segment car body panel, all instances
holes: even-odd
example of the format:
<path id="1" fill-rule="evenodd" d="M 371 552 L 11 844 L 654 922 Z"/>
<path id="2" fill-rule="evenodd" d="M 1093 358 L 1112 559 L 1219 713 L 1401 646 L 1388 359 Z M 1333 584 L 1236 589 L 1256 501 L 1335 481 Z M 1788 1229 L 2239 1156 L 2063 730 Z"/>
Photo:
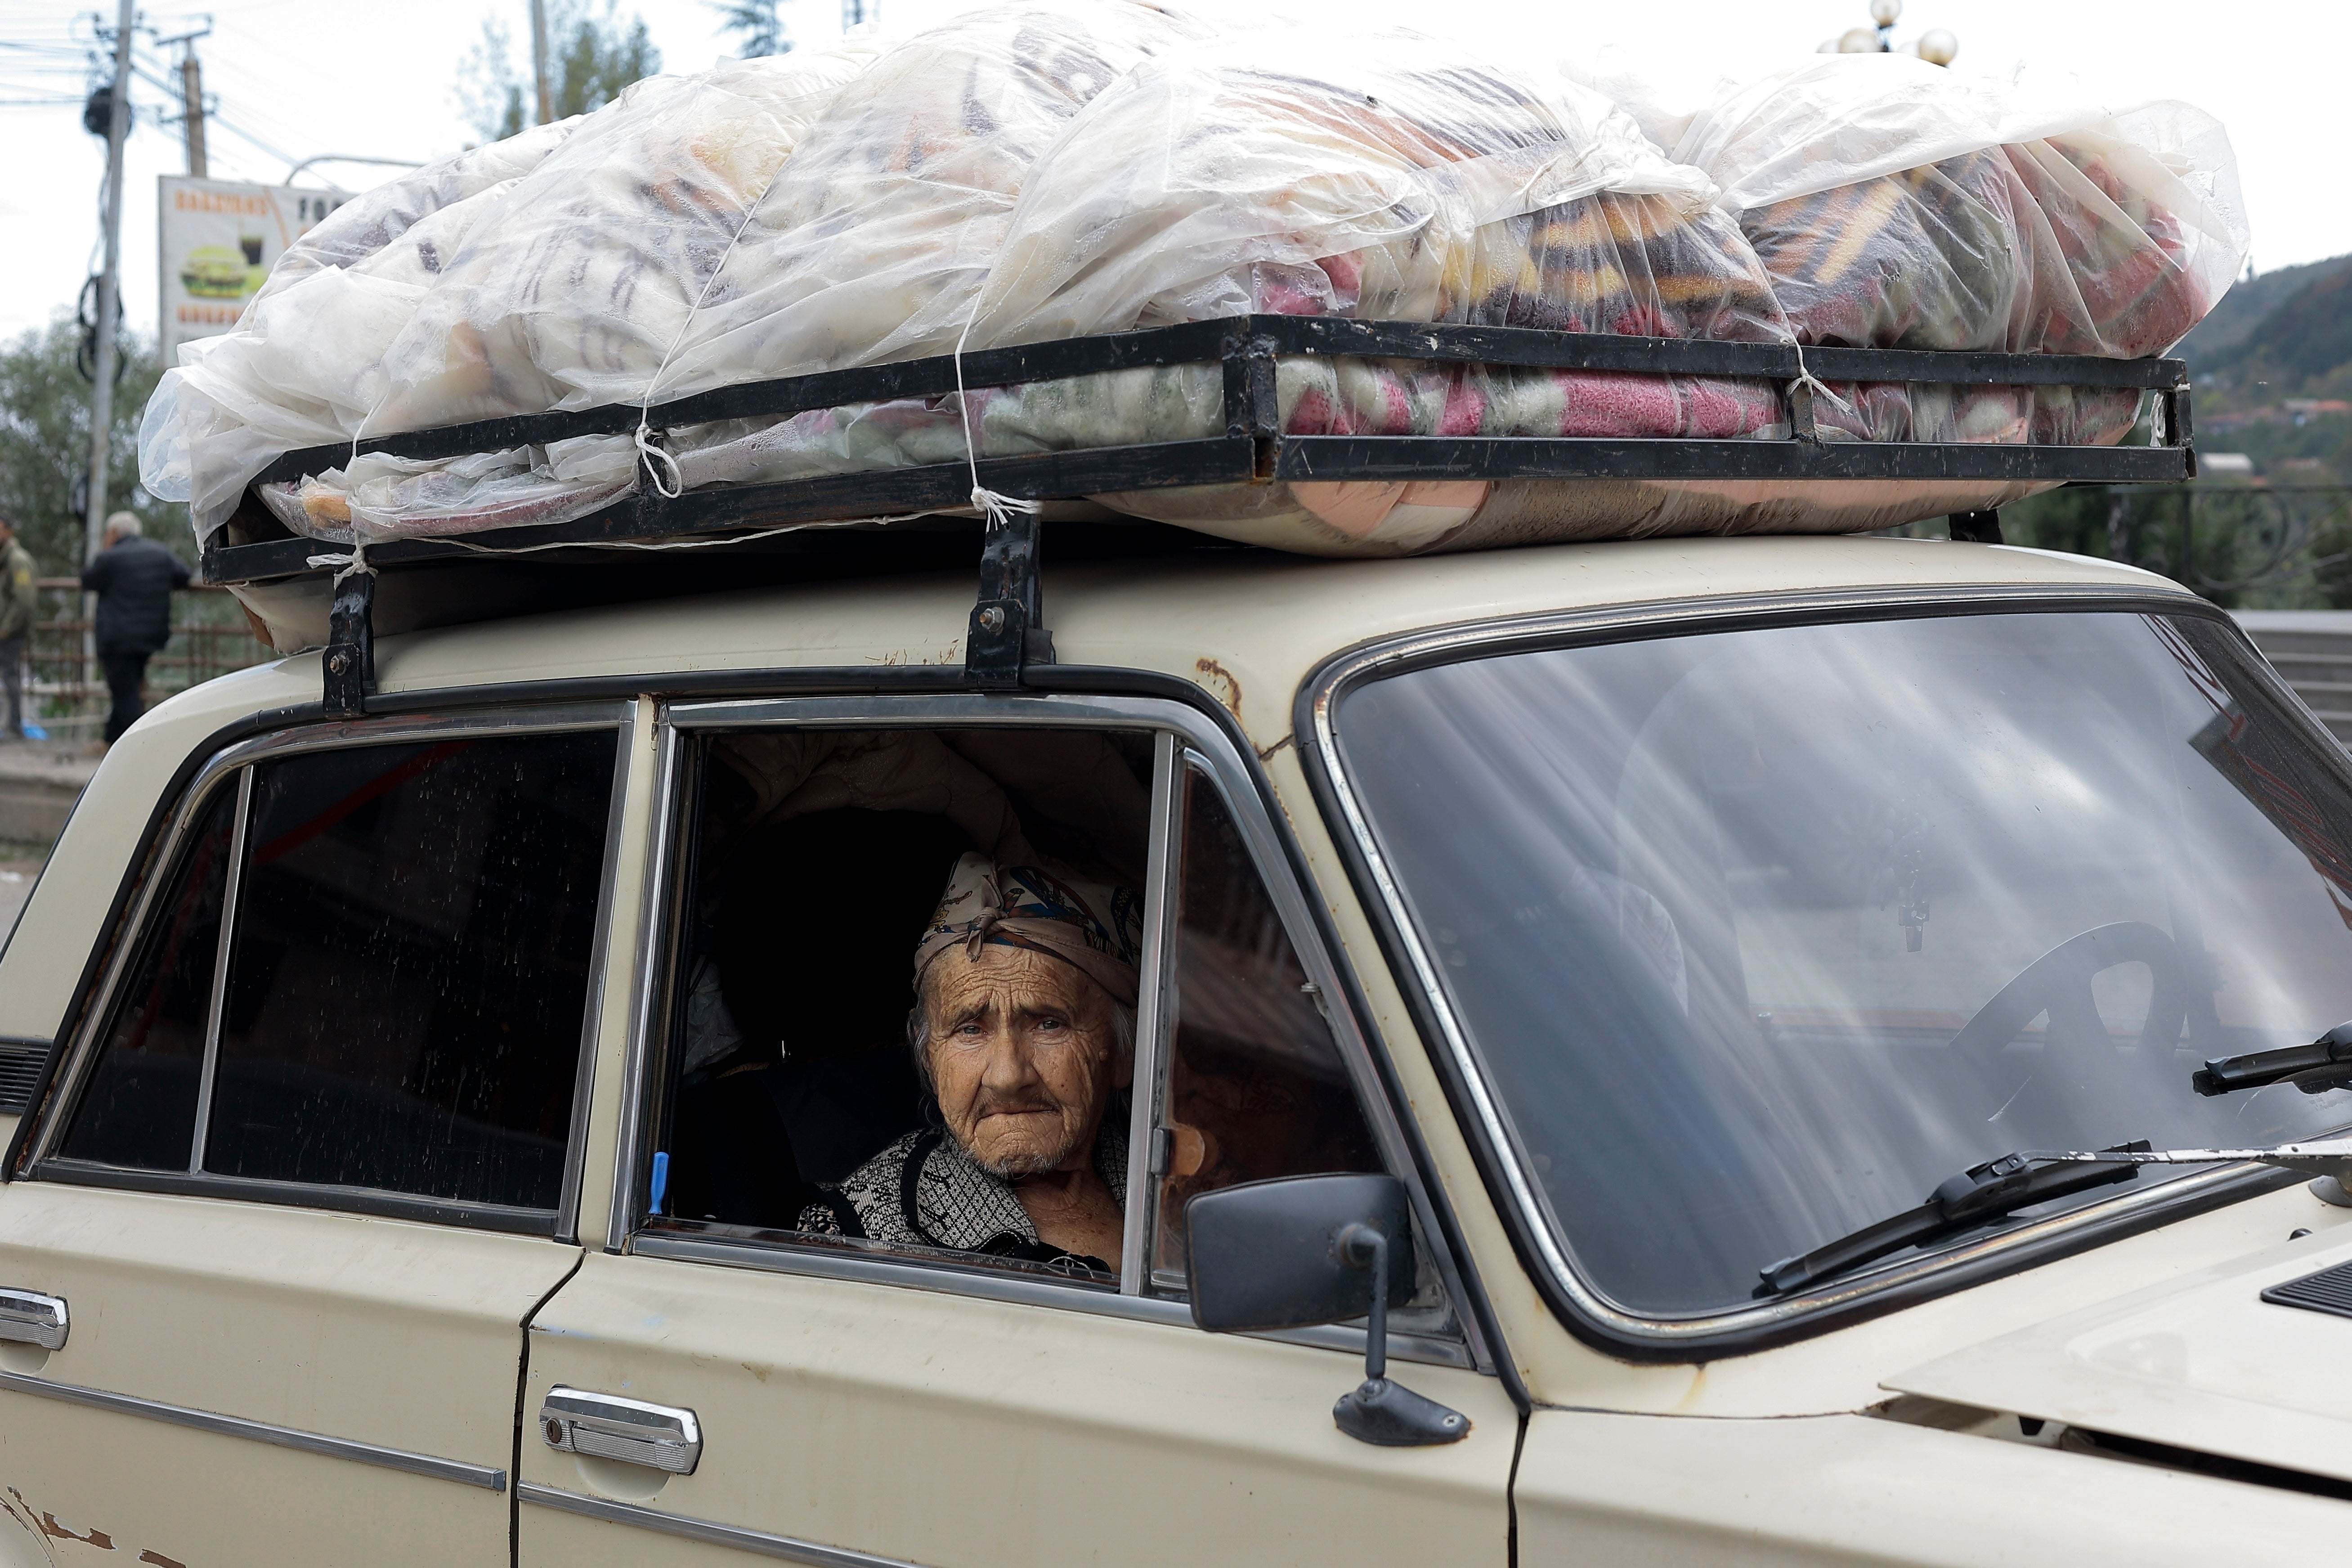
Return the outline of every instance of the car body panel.
<path id="1" fill-rule="evenodd" d="M 2338 1231 L 2300 1240 L 1994 1337 L 1885 1379 L 1887 1389 L 2352 1481 L 2352 1323 L 2333 1313 L 2264 1301 L 2262 1291 L 2352 1260 L 2352 1239 Z"/>
<path id="2" fill-rule="evenodd" d="M 1649 1568 L 1738 1563 L 1745 1568 L 1895 1563 L 1959 1568 L 2033 1563 L 2131 1563 L 2137 1568 L 2292 1562 L 2339 1549 L 2344 1503 L 2030 1444 L 1851 1415 L 1780 1420 L 1669 1418 L 1540 1410 L 1531 1419 L 1514 1491 L 1521 1568 L 1590 1563 L 1639 1563 Z"/>
<path id="3" fill-rule="evenodd" d="M 1186 1321 L 1141 1321 L 1108 1313 L 675 1258 L 595 1254 L 535 1320 L 525 1412 L 556 1384 L 695 1410 L 705 1447 L 695 1474 L 668 1478 L 555 1451 L 528 1433 L 522 1454 L 521 1563 L 620 1563 L 609 1524 L 532 1503 L 532 1487 L 640 1504 L 679 1516 L 940 1568 L 1088 1562 L 1263 1564 L 1393 1560 L 1503 1563 L 1517 1414 L 1496 1381 L 1462 1369 L 1399 1364 L 1401 1381 L 1471 1415 L 1471 1437 L 1438 1449 L 1371 1448 L 1337 1431 L 1330 1406 L 1361 1377 L 1361 1361 L 1318 1347 L 1200 1332 Z M 639 1536 L 633 1550 L 669 1554 L 672 1543 Z"/>
<path id="4" fill-rule="evenodd" d="M 523 1420 L 553 1383 L 697 1407 L 709 1435 L 705 1469 L 635 1499 L 522 1431 L 520 1479 L 530 1486 L 929 1564 L 1037 1556 L 1066 1530 L 1084 1547 L 1141 1540 L 1176 1558 L 1489 1560 L 1519 1390 L 1534 1404 L 1517 1474 L 1521 1560 L 1995 1562 L 2074 1544 L 2085 1555 L 2210 1561 L 2217 1539 L 2282 1551 L 2341 1518 L 2336 1502 L 1852 1414 L 1882 1405 L 1906 1368 L 2208 1270 L 2306 1259 L 2352 1217 L 2296 1186 L 2252 1197 L 1776 1349 L 1696 1364 L 1633 1364 L 1573 1334 L 1528 1273 L 1316 797 L 1291 730 L 1300 689 L 1338 651 L 1416 630 L 1615 606 L 1669 625 L 1729 605 L 1926 595 L 1962 605 L 1989 589 L 2196 598 L 2135 569 L 2031 551 L 1914 540 L 1756 538 L 1634 542 L 1382 562 L 1312 562 L 1215 552 L 1050 572 L 1045 613 L 1062 664 L 1039 682 L 1176 679 L 1232 716 L 1256 757 L 1455 1229 L 1507 1363 L 1506 1377 L 1400 1362 L 1400 1381 L 1472 1414 L 1475 1437 L 1456 1449 L 1371 1450 L 1336 1433 L 1329 1405 L 1361 1373 L 1347 1353 L 1301 1343 L 1201 1336 L 1186 1325 L 760 1268 L 604 1253 L 640 961 L 658 731 L 649 700 L 633 727 L 578 1208 L 586 1263 L 532 1327 Z M 583 1254 L 555 1242 L 271 1206 L 21 1182 L 0 1187 L 0 1285 L 37 1264 L 117 1318 L 47 1360 L 48 1375 L 120 1388 L 302 1427 L 458 1457 L 512 1454 L 520 1324 Z M 875 689 L 955 679 L 972 584 L 955 574 L 735 592 L 418 632 L 378 643 L 379 691 L 408 713 L 593 689 L 602 694 Z M 316 722 L 316 654 L 289 658 L 187 692 L 149 713 L 103 763 L 0 961 L 0 1034 L 47 1038 L 61 1027 L 169 791 L 213 738 L 281 709 Z M 267 1471 L 305 1529 L 353 1531 L 319 1561 L 365 1562 L 382 1544 L 360 1526 L 382 1509 L 457 1534 L 431 1561 L 476 1561 L 471 1511 L 507 1502 L 475 1488 L 201 1433 L 2 1393 L 55 1441 L 0 1421 L 0 1489 L 87 1440 L 174 1477 L 131 1521 L 226 1531 L 245 1479 Z M 520 1508 L 524 1556 L 593 1563 L 740 1554 L 549 1507 Z M 239 1384 L 189 1336 L 240 1313 L 287 1340 L 285 1364 Z M 940 1498 L 909 1510 L 877 1466 L 947 1477 Z M 161 1272 L 152 1303 L 126 1289 L 122 1265 L 141 1249 Z M 89 1544 L 43 1534 L 32 1545 L 63 1563 Z M 740 1458 L 756 1427 L 774 1433 L 771 1463 Z M 140 1331 L 141 1314 L 170 1305 L 184 1328 Z M 1993 1384 L 1937 1384 L 1946 1398 L 1996 1399 Z M 245 1365 L 270 1365 L 268 1339 L 240 1342 Z M 478 1388 L 462 1417 L 432 1404 Z M 241 1266 L 248 1300 L 213 1271 Z M 1412 1505 L 1360 1512 L 1367 1494 Z M 2282 1255 L 2290 1230 L 2320 1234 Z"/>
<path id="5" fill-rule="evenodd" d="M 575 1267 L 579 1250 L 551 1241 L 287 1206 L 19 1181 L 0 1200 L 0 1282 L 66 1299 L 71 1317 L 66 1345 L 52 1353 L 10 1344 L 0 1353 L 0 1477 L 30 1509 L 183 1562 L 505 1563 L 508 1498 L 486 1476 L 511 1469 L 515 1368 L 523 1321 Z M 37 1384 L 94 1391 L 466 1468 L 471 1479 L 411 1473 L 389 1465 L 39 1394 Z M 120 1455 L 121 1469 L 91 1465 L 90 1454 Z M 411 1522 L 395 1537 L 381 1526 L 395 1516 Z"/>

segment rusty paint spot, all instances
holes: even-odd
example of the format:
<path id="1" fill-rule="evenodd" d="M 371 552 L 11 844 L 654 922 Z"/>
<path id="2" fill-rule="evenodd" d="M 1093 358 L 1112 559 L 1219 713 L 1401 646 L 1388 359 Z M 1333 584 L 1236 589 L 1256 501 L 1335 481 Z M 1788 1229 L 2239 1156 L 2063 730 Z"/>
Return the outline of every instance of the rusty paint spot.
<path id="1" fill-rule="evenodd" d="M 1706 1390 L 1708 1369 L 1706 1363 L 1701 1363 L 1693 1367 L 1691 1384 L 1675 1407 L 1675 1413 L 1681 1414 L 1695 1410 Z"/>
<path id="2" fill-rule="evenodd" d="M 1221 662 L 1206 657 L 1196 659 L 1196 669 L 1212 682 L 1223 682 L 1223 689 L 1215 693 L 1238 722 L 1241 718 L 1242 690 L 1241 683 Z"/>
<path id="3" fill-rule="evenodd" d="M 750 1363 L 741 1363 L 742 1367 L 753 1375 L 758 1382 L 765 1384 L 772 1374 L 773 1368 L 757 1365 Z"/>
<path id="4" fill-rule="evenodd" d="M 1295 736 L 1287 733 L 1269 745 L 1257 750 L 1255 754 L 1261 763 L 1270 761 L 1272 757 L 1293 743 Z"/>
<path id="5" fill-rule="evenodd" d="M 137 1561 L 141 1563 L 157 1565 L 157 1568 L 185 1568 L 185 1565 L 152 1550 L 142 1550 Z"/>
<path id="6" fill-rule="evenodd" d="M 104 1532 L 93 1529 L 88 1535 L 78 1534 L 68 1527 L 58 1522 L 53 1514 L 44 1512 L 39 1516 L 44 1533 L 59 1540 L 69 1540 L 91 1545 L 101 1550 L 115 1551 L 114 1542 Z"/>

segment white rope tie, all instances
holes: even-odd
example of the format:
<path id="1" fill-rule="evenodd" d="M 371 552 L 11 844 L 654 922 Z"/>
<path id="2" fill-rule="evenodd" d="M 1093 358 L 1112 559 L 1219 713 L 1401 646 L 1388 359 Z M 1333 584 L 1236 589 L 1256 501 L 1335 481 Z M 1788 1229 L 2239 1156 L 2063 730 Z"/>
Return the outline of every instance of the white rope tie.
<path id="1" fill-rule="evenodd" d="M 576 542 L 558 542 L 520 546 L 488 546 L 454 535 L 437 541 L 475 553 L 497 556 L 518 555 L 553 550 L 593 548 L 598 550 L 673 551 L 745 543 L 809 530 L 884 525 L 919 521 L 929 514 L 917 513 L 787 524 L 747 533 L 696 538 L 645 541 L 601 540 L 591 545 Z M 330 558 L 318 558 L 311 564 L 330 563 Z"/>
<path id="2" fill-rule="evenodd" d="M 1042 510 L 1042 503 L 991 490 L 982 484 L 977 468 L 977 449 L 961 363 L 965 343 L 980 309 L 977 298 L 971 314 L 968 319 L 953 350 L 953 365 L 956 378 L 959 409 L 966 445 L 968 468 L 971 479 L 971 502 L 983 516 L 986 531 L 992 531 L 1008 523 L 1015 513 L 1036 515 Z"/>
<path id="3" fill-rule="evenodd" d="M 1790 384 L 1807 386 L 1842 410 L 1851 415 L 1853 411 L 1852 405 L 1831 389 L 1829 385 L 1814 376 L 1805 365 L 1801 343 L 1792 337 L 1791 345 L 1796 356 L 1799 374 Z"/>
<path id="4" fill-rule="evenodd" d="M 641 403 L 641 420 L 634 434 L 635 447 L 656 491 L 667 499 L 677 499 L 685 489 L 682 469 L 675 458 L 654 439 L 646 420 L 647 406 Z M 668 471 L 669 484 L 663 484 L 662 471 L 665 468 Z"/>
<path id="5" fill-rule="evenodd" d="M 347 578 L 359 574 L 373 576 L 377 575 L 377 569 L 366 561 L 364 542 L 355 541 L 348 552 L 324 553 L 307 557 L 306 563 L 310 569 L 339 568 L 331 583 L 331 589 L 339 590 Z"/>

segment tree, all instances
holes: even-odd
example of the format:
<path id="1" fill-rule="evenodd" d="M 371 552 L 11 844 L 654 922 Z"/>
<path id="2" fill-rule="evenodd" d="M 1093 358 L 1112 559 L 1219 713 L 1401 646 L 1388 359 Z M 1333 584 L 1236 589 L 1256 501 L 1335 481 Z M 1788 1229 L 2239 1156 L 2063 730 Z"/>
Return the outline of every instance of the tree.
<path id="1" fill-rule="evenodd" d="M 706 0 L 706 4 L 719 15 L 721 29 L 738 35 L 740 58 L 747 58 L 781 55 L 790 52 L 795 47 L 779 13 L 779 0 Z"/>
<path id="2" fill-rule="evenodd" d="M 46 327 L 26 331 L 0 351 L 0 513 L 11 519 L 43 575 L 76 575 L 83 558 L 83 524 L 70 504 L 77 482 L 86 475 L 89 458 L 90 387 L 75 368 L 81 331 L 68 314 L 59 311 Z M 163 370 L 151 342 L 134 340 L 113 398 L 110 440 L 109 510 L 130 510 L 141 515 L 148 534 L 194 563 L 194 542 L 185 506 L 156 500 L 138 487 L 136 441 L 142 415 Z"/>
<path id="3" fill-rule="evenodd" d="M 631 15 L 625 25 L 616 11 L 617 0 L 604 0 L 600 10 L 592 0 L 547 0 L 549 63 L 553 114 L 559 120 L 591 111 L 614 100 L 631 83 L 659 71 L 662 62 L 642 17 Z M 482 37 L 460 67 L 457 95 L 467 119 L 486 139 L 501 139 L 520 133 L 532 122 L 536 93 L 530 78 L 515 68 L 510 35 L 495 16 L 485 19 Z"/>

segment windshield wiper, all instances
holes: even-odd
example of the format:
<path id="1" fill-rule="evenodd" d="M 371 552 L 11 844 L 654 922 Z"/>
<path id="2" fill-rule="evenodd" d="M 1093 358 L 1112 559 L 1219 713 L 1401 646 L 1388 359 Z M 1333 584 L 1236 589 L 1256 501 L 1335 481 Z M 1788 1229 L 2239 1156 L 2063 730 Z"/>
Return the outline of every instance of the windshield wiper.
<path id="1" fill-rule="evenodd" d="M 2211 1059 L 2192 1075 L 2192 1087 L 2199 1095 L 2215 1097 L 2241 1089 L 2264 1087 L 2282 1082 L 2292 1082 L 2305 1094 L 2315 1095 L 2352 1085 L 2352 1021 L 2337 1026 L 2310 1044 Z"/>
<path id="2" fill-rule="evenodd" d="M 1939 1184 L 1925 1204 L 1871 1225 L 1827 1245 L 1764 1268 L 1756 1296 L 1781 1295 L 1896 1252 L 2002 1218 L 2019 1209 L 2100 1186 L 2135 1179 L 2140 1162 L 2116 1157 L 2147 1153 L 2151 1146 L 2145 1139 L 2087 1154 L 2017 1152 L 1976 1165 Z"/>
<path id="3" fill-rule="evenodd" d="M 2347 1197 L 2330 1196 L 2324 1181 L 2315 1187 L 2325 1200 L 2352 1207 L 2352 1137 L 2263 1147 L 2153 1150 L 2145 1139 L 2095 1152 L 2021 1152 L 1979 1164 L 1939 1185 L 1926 1205 L 1881 1221 L 1831 1244 L 1764 1268 L 1755 1293 L 1759 1298 L 1782 1294 L 1895 1252 L 1990 1222 L 2035 1204 L 2134 1178 L 2141 1165 L 2258 1163 L 2333 1181 Z"/>

